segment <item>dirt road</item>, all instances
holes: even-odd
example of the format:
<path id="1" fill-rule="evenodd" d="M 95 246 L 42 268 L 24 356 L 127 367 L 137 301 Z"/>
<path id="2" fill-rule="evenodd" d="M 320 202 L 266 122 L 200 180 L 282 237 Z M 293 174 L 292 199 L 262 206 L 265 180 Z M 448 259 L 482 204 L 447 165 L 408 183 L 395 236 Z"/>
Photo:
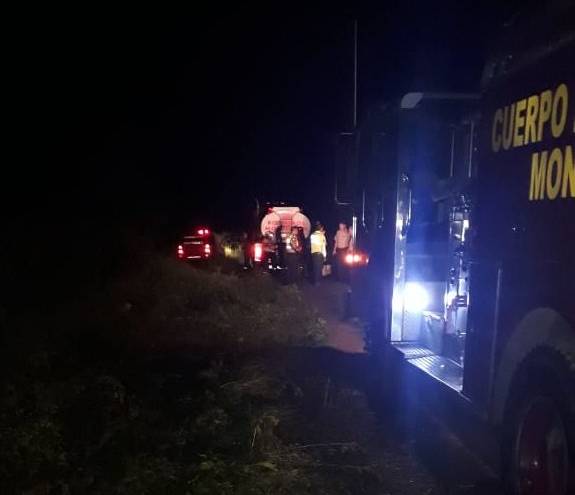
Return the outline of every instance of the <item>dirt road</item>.
<path id="1" fill-rule="evenodd" d="M 327 324 L 328 335 L 326 345 L 337 350 L 348 353 L 364 353 L 364 338 L 363 331 L 358 322 L 350 321 L 343 318 L 345 311 L 345 300 L 348 287 L 346 284 L 329 281 L 323 281 L 321 285 L 317 286 L 306 285 L 301 288 L 304 293 L 307 300 L 315 306 Z"/>

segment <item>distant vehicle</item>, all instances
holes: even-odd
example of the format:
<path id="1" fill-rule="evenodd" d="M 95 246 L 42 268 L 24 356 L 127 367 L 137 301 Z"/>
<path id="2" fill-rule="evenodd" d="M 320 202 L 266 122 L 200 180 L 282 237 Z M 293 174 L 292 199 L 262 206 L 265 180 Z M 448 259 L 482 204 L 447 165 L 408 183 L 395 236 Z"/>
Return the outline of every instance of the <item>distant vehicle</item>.
<path id="1" fill-rule="evenodd" d="M 243 259 L 243 250 L 244 239 L 242 234 L 234 233 L 226 233 L 222 235 L 221 244 L 220 244 L 223 254 L 224 258 L 239 260 Z"/>
<path id="2" fill-rule="evenodd" d="M 177 249 L 177 256 L 179 259 L 192 262 L 197 261 L 205 261 L 213 258 L 215 250 L 215 241 L 212 231 L 208 228 L 204 227 L 196 228 L 193 234 L 186 235 L 178 246 Z"/>
<path id="3" fill-rule="evenodd" d="M 251 256 L 254 267 L 259 267 L 269 270 L 280 270 L 286 267 L 283 257 L 286 240 L 293 226 L 301 228 L 306 239 L 310 236 L 311 226 L 309 219 L 302 212 L 300 208 L 296 206 L 276 205 L 269 205 L 265 214 L 259 224 L 259 230 L 254 237 L 255 239 L 251 246 Z"/>

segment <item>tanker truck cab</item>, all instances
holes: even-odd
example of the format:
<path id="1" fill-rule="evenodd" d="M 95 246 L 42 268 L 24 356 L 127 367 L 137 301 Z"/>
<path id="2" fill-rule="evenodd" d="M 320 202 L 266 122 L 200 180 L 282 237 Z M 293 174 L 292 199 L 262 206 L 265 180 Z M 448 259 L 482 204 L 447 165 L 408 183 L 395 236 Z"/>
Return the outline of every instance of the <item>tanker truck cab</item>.
<path id="1" fill-rule="evenodd" d="M 487 67 L 481 95 L 422 93 L 407 93 L 398 104 L 397 158 L 393 174 L 396 185 L 393 238 L 388 320 L 381 326 L 388 358 L 411 373 L 423 374 L 432 387 L 439 387 L 488 425 L 500 440 L 504 476 L 513 494 L 547 493 L 565 495 L 575 492 L 575 165 L 575 30 L 572 25 L 575 14 L 572 10 L 531 18 L 506 41 L 505 48 Z M 527 30 L 533 32 L 533 23 L 540 23 L 543 40 L 534 39 L 527 49 L 520 40 Z"/>

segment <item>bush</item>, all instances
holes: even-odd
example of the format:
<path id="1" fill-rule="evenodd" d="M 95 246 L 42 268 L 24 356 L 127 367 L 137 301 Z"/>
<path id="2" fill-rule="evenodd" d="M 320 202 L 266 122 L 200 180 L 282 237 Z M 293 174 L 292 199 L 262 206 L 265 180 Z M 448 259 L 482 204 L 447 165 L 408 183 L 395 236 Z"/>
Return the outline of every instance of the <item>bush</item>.
<path id="1" fill-rule="evenodd" d="M 110 286 L 108 292 L 58 314 L 8 328 L 0 390 L 0 493 L 184 494 L 189 493 L 304 493 L 301 478 L 290 468 L 280 467 L 287 448 L 275 436 L 274 430 L 281 416 L 271 405 L 283 393 L 285 384 L 269 376 L 263 368 L 242 366 L 240 357 L 277 346 L 317 344 L 325 337 L 323 323 L 294 287 L 282 287 L 266 276 L 237 276 L 197 269 L 174 260 L 151 257 L 136 263 Z M 174 365 L 176 358 L 183 359 L 183 365 Z"/>
<path id="2" fill-rule="evenodd" d="M 126 324 L 148 345 L 176 345 L 180 348 L 218 348 L 239 352 L 281 345 L 305 345 L 316 344 L 324 340 L 324 324 L 311 307 L 304 301 L 298 288 L 278 286 L 267 274 L 248 276 L 218 273 L 194 268 L 188 265 L 169 259 L 156 259 L 141 270 L 124 279 L 113 288 L 114 299 L 127 313 Z"/>

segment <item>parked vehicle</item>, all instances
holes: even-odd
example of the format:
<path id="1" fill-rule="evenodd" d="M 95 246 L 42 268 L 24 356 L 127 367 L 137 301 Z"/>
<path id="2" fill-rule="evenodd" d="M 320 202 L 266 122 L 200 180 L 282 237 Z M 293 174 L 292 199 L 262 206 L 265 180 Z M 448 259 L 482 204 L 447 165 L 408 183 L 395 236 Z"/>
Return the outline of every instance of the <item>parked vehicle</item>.
<path id="1" fill-rule="evenodd" d="M 575 218 L 575 33 L 573 5 L 558 1 L 555 6 L 516 20 L 485 69 L 481 95 L 431 92 L 409 93 L 364 124 L 361 139 L 370 145 L 371 153 L 358 169 L 350 211 L 362 228 L 357 230 L 356 246 L 366 246 L 370 261 L 351 285 L 356 300 L 364 302 L 362 310 L 369 327 L 370 349 L 385 369 L 381 375 L 399 377 L 393 385 L 440 396 L 455 407 L 479 420 L 499 443 L 503 462 L 502 473 L 512 494 L 575 494 Z"/>
<path id="2" fill-rule="evenodd" d="M 191 262 L 204 262 L 213 258 L 215 253 L 215 239 L 212 231 L 206 227 L 201 227 L 193 230 L 193 233 L 184 236 L 177 248 L 177 255 L 179 259 Z"/>

